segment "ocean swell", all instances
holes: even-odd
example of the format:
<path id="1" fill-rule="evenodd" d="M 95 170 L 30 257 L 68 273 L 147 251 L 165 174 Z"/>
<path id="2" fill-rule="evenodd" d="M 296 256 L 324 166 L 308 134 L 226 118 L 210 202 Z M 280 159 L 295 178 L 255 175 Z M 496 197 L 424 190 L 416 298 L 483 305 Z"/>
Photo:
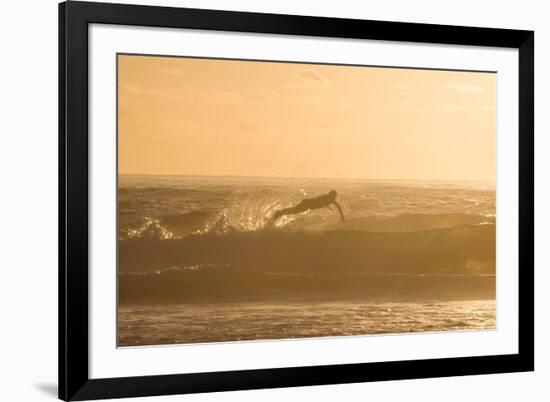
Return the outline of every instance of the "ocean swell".
<path id="1" fill-rule="evenodd" d="M 125 303 L 237 302 L 252 301 L 308 301 L 347 300 L 394 301 L 490 299 L 495 297 L 495 275 L 431 275 L 334 273 L 277 274 L 236 268 L 226 265 L 197 265 L 183 268 L 173 267 L 152 272 L 119 274 L 119 302 Z"/>
<path id="2" fill-rule="evenodd" d="M 212 232 L 188 235 L 180 239 L 149 237 L 131 238 L 119 241 L 119 273 L 154 271 L 172 266 L 182 267 L 207 264 L 224 265 L 264 272 L 279 273 L 335 273 L 342 272 L 365 273 L 412 273 L 416 274 L 443 273 L 495 274 L 495 225 L 490 223 L 481 225 L 463 225 L 454 227 L 411 232 L 373 232 L 358 230 L 336 230 L 323 232 L 309 231 L 288 231 L 269 228 L 250 232 L 230 231 L 222 233 Z"/>

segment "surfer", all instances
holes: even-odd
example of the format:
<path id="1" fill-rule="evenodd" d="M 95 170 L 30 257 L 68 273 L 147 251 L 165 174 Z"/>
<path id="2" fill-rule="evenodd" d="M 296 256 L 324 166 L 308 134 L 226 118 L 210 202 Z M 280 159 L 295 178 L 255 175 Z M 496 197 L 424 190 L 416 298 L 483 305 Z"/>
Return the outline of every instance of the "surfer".
<path id="1" fill-rule="evenodd" d="M 338 202 L 336 201 L 337 193 L 335 190 L 331 190 L 328 194 L 323 195 L 313 198 L 303 200 L 293 207 L 282 209 L 275 212 L 272 218 L 272 223 L 282 216 L 287 215 L 296 214 L 311 210 L 318 209 L 325 207 L 330 209 L 330 205 L 334 204 L 338 210 L 342 221 L 346 221 L 345 220 L 342 209 Z"/>

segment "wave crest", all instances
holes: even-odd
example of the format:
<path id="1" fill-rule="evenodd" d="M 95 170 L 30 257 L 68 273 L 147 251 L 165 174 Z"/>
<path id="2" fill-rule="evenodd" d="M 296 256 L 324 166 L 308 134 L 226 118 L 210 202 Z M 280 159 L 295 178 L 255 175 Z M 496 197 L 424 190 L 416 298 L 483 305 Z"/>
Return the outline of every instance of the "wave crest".
<path id="1" fill-rule="evenodd" d="M 163 226 L 158 218 L 154 218 L 145 216 L 143 220 L 142 225 L 135 227 L 131 227 L 126 230 L 124 235 L 122 236 L 121 240 L 128 239 L 155 239 L 162 240 L 180 238 L 170 231 Z"/>

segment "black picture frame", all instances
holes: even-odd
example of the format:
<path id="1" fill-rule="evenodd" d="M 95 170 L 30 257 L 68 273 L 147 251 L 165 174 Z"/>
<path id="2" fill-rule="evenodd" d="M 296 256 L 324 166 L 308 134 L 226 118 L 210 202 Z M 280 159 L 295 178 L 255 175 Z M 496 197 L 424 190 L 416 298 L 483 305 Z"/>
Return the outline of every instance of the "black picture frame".
<path id="1" fill-rule="evenodd" d="M 192 9 L 70 1 L 59 5 L 59 398 L 66 400 L 82 400 L 282 387 L 482 374 L 528 371 L 534 370 L 534 31 L 374 21 Z M 519 51 L 519 184 L 519 341 L 518 354 L 318 366 L 149 376 L 96 379 L 89 379 L 88 320 L 88 259 L 88 27 L 91 23 L 195 29 L 379 40 L 514 48 Z"/>

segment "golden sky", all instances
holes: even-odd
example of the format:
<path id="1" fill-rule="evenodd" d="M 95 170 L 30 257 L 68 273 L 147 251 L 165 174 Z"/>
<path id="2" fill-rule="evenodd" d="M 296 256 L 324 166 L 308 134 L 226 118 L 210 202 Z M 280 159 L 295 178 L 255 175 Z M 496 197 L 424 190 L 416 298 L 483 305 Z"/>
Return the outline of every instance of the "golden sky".
<path id="1" fill-rule="evenodd" d="M 119 174 L 233 175 L 244 176 L 299 177 L 494 181 L 496 176 L 496 74 L 406 69 L 318 65 L 293 63 L 260 62 L 118 55 L 119 130 Z"/>

